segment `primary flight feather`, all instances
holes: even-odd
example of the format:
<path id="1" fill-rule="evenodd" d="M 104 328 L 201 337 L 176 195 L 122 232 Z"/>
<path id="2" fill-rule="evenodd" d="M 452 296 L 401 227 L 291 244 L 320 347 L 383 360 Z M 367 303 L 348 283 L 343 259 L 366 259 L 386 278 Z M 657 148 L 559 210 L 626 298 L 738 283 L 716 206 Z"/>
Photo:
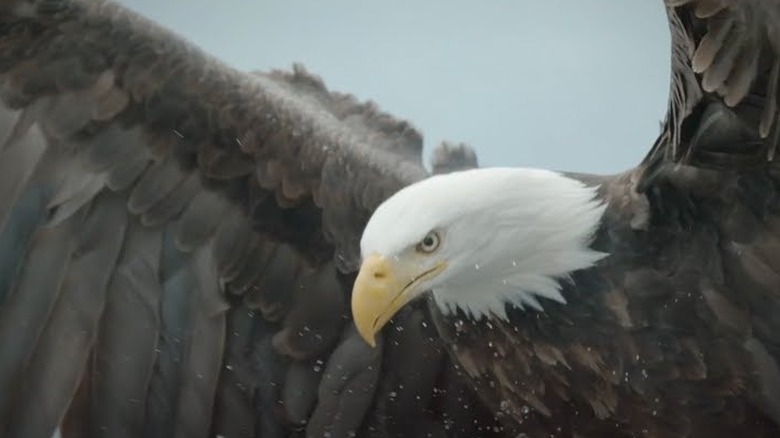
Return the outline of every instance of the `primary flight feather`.
<path id="1" fill-rule="evenodd" d="M 780 129 L 777 103 L 780 72 L 780 0 L 665 0 L 672 37 L 670 105 L 661 134 L 641 164 L 618 175 L 598 176 L 533 169 L 477 168 L 476 154 L 463 145 L 443 144 L 434 155 L 434 177 L 422 168 L 420 134 L 411 126 L 347 95 L 328 91 L 319 79 L 303 71 L 246 74 L 226 66 L 177 36 L 108 0 L 0 0 L 0 437 L 49 437 L 58 427 L 65 437 L 446 436 L 776 436 L 780 434 L 780 197 L 776 153 Z"/>

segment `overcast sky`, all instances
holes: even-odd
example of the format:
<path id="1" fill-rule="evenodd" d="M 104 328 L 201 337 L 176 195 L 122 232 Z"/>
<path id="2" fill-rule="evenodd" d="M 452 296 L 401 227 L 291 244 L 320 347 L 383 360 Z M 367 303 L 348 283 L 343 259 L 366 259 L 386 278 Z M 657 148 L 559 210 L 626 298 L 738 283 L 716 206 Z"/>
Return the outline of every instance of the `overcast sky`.
<path id="1" fill-rule="evenodd" d="M 296 61 L 322 77 L 330 88 L 376 101 L 382 109 L 414 123 L 424 133 L 427 159 L 431 147 L 443 140 L 466 141 L 477 149 L 482 165 L 526 166 L 609 174 L 637 164 L 655 139 L 667 106 L 669 72 L 669 35 L 661 0 L 428 0 L 424 1 L 326 0 L 119 0 L 126 5 L 176 31 L 228 63 L 243 70 L 287 69 Z"/>

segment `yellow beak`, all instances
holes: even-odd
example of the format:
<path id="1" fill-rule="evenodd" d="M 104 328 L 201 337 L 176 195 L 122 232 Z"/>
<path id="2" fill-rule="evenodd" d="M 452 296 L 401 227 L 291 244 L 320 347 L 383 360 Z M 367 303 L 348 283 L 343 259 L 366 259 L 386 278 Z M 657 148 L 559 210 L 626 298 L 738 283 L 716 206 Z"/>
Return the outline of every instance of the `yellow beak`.
<path id="1" fill-rule="evenodd" d="M 418 265 L 402 260 L 394 260 L 390 261 L 378 254 L 374 253 L 365 258 L 353 287 L 351 302 L 354 321 L 357 329 L 362 338 L 371 346 L 375 347 L 375 336 L 382 328 L 401 308 L 422 291 L 417 290 L 417 285 L 421 282 L 437 275 L 447 266 L 443 261 L 431 269 L 420 273 Z"/>

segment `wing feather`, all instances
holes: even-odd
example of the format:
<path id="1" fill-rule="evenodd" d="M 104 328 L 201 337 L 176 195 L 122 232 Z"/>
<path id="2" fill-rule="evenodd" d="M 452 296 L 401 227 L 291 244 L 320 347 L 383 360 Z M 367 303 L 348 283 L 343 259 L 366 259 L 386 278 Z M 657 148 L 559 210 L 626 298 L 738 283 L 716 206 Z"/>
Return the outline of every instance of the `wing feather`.
<path id="1" fill-rule="evenodd" d="M 145 406 L 144 402 L 151 379 L 156 356 L 160 329 L 160 302 L 162 294 L 158 268 L 161 255 L 162 233 L 158 230 L 152 230 L 142 226 L 136 218 L 129 223 L 126 242 L 108 288 L 108 297 L 95 350 L 93 383 L 94 387 L 90 406 L 92 422 L 90 433 L 97 437 L 142 437 L 145 421 Z"/>
<path id="2" fill-rule="evenodd" d="M 105 301 L 106 288 L 124 238 L 126 216 L 123 198 L 109 194 L 95 199 L 86 218 L 75 231 L 74 248 L 63 279 L 59 296 L 32 355 L 27 362 L 25 371 L 18 384 L 20 388 L 2 436 L 13 437 L 47 437 L 59 423 L 78 387 L 86 363 L 96 337 L 98 325 Z M 23 289 L 17 293 L 27 293 Z"/>
<path id="3" fill-rule="evenodd" d="M 319 387 L 317 406 L 311 416 L 306 430 L 308 436 L 353 436 L 358 434 L 363 418 L 373 398 L 380 373 L 382 356 L 380 348 L 371 348 L 361 339 L 354 328 L 350 327 L 345 333 L 342 340 L 332 354 L 325 369 L 323 379 Z M 381 345 L 382 340 L 378 338 L 377 345 Z"/>
<path id="4" fill-rule="evenodd" d="M 190 268 L 196 278 L 196 289 L 191 291 L 192 299 L 189 309 L 191 322 L 188 336 L 191 340 L 184 357 L 183 366 L 187 371 L 182 380 L 176 414 L 177 422 L 175 437 L 208 437 L 214 396 L 219 376 L 225 333 L 225 318 L 228 307 L 221 294 L 217 275 L 209 248 L 203 248 L 196 252 L 190 261 Z"/>
<path id="5" fill-rule="evenodd" d="M 255 437 L 258 429 L 264 429 L 268 434 L 258 436 L 278 436 L 280 428 L 268 420 L 275 413 L 257 409 L 258 404 L 255 395 L 257 388 L 256 378 L 268 378 L 280 373 L 280 356 L 273 351 L 261 350 L 265 353 L 270 353 L 263 362 L 264 366 L 260 371 L 253 371 L 248 352 L 253 351 L 253 342 L 257 330 L 252 327 L 257 316 L 246 308 L 234 307 L 227 314 L 224 361 L 214 402 L 214 410 L 211 434 L 216 436 Z M 271 397 L 275 403 L 275 397 L 271 390 Z"/>
<path id="6" fill-rule="evenodd" d="M 276 334 L 273 341 L 277 350 L 298 360 L 308 361 L 315 357 L 320 357 L 332 350 L 347 325 L 347 300 L 334 263 L 328 263 L 312 271 L 301 268 L 302 273 L 295 278 L 292 287 L 293 292 L 289 303 L 281 302 L 290 308 L 282 322 L 282 327 Z M 265 314 L 270 312 L 266 309 L 276 312 L 280 308 L 280 300 L 258 288 L 247 297 L 247 305 L 256 306 Z M 267 282 L 268 287 L 272 287 L 271 283 Z"/>
<path id="7" fill-rule="evenodd" d="M 45 228 L 38 228 L 31 240 L 21 268 L 13 281 L 9 283 L 10 289 L 6 294 L 5 301 L 0 309 L 0 343 L 3 353 L 0 357 L 0 394 L 4 394 L 0 401 L 0 431 L 7 429 L 15 393 L 24 370 L 47 323 L 61 291 L 62 284 L 74 249 L 74 234 L 83 220 L 83 214 L 75 214 L 55 227 Z"/>

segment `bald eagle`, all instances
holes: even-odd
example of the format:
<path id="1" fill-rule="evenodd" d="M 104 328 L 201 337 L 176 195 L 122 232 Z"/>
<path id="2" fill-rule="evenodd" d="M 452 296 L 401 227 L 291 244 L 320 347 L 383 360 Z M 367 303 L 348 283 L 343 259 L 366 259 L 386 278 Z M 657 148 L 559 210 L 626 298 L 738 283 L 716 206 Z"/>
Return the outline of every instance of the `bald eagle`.
<path id="1" fill-rule="evenodd" d="M 292 72 L 244 73 L 225 65 L 161 27 L 107 0 L 0 0 L 0 437 L 49 437 L 58 427 L 64 437 L 473 436 L 777 436 L 780 432 L 780 241 L 780 191 L 775 156 L 780 129 L 777 104 L 780 63 L 780 3 L 776 0 L 665 0 L 672 37 L 672 81 L 668 113 L 660 136 L 640 165 L 619 175 L 597 176 L 534 169 L 478 168 L 475 153 L 463 145 L 443 144 L 434 156 L 433 176 L 421 165 L 422 136 L 410 125 L 348 95 L 329 91 L 320 80 L 297 66 Z"/>

